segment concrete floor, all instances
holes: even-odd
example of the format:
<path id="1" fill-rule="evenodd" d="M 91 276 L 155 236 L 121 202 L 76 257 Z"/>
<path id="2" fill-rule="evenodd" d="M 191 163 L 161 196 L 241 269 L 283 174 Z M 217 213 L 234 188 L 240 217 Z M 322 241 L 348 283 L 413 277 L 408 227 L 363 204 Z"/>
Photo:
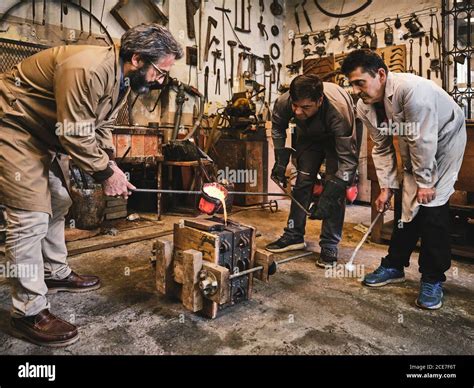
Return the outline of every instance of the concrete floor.
<path id="1" fill-rule="evenodd" d="M 314 266 L 314 258 L 303 259 L 283 265 L 268 285 L 255 281 L 253 299 L 224 311 L 216 320 L 211 321 L 189 312 L 179 303 L 167 300 L 155 291 L 154 274 L 149 262 L 152 240 L 80 255 L 70 259 L 71 266 L 80 273 L 92 273 L 101 276 L 103 286 L 100 290 L 86 294 L 57 294 L 50 297 L 52 312 L 77 324 L 80 328 L 81 340 L 66 349 L 41 348 L 10 336 L 9 331 L 10 294 L 6 280 L 0 281 L 0 354 L 220 354 L 310 354 L 314 355 L 343 354 L 434 354 L 439 355 L 474 354 L 474 262 L 466 260 L 454 260 L 445 287 L 445 306 L 439 311 L 424 311 L 414 306 L 419 284 L 417 253 L 413 255 L 405 284 L 369 289 L 362 286 L 356 277 L 327 278 L 324 270 Z M 280 236 L 287 217 L 286 209 L 273 215 L 267 210 L 251 210 L 232 215 L 232 219 L 256 226 L 262 235 L 256 243 L 261 247 Z M 348 207 L 343 240 L 340 247 L 340 262 L 346 262 L 362 236 L 354 227 L 358 222 L 370 220 L 370 208 L 358 206 Z M 383 245 L 367 243 L 359 253 L 356 263 L 363 264 L 366 273 L 375 269 L 388 248 Z M 310 249 L 319 252 L 318 240 L 320 221 L 309 221 L 307 233 Z M 165 224 L 161 228 L 166 229 L 180 217 L 165 217 Z"/>

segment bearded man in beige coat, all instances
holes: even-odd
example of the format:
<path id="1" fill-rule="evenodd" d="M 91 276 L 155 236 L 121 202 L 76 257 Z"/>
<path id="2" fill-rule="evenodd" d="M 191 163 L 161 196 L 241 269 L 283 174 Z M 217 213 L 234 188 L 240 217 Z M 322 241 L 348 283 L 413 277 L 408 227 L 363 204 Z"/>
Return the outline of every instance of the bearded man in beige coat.
<path id="1" fill-rule="evenodd" d="M 26 59 L 17 65 L 8 73 L 0 74 L 0 203 L 7 207 L 7 222 L 6 259 L 18 268 L 16 277 L 12 278 L 12 327 L 19 336 L 39 345 L 52 346 L 67 346 L 79 339 L 76 327 L 50 313 L 46 294 L 60 291 L 75 292 L 87 292 L 101 287 L 99 277 L 76 274 L 67 264 L 67 252 L 64 235 L 65 218 L 72 203 L 68 191 L 68 160 L 70 156 L 74 163 L 102 184 L 105 195 L 127 197 L 134 188 L 114 161 L 114 149 L 110 127 L 131 90 L 137 93 L 145 93 L 156 83 L 162 83 L 176 60 L 183 56 L 183 50 L 169 31 L 158 25 L 150 24 L 133 27 L 122 36 L 119 52 L 115 47 L 83 46 L 61 46 L 45 50 Z"/>

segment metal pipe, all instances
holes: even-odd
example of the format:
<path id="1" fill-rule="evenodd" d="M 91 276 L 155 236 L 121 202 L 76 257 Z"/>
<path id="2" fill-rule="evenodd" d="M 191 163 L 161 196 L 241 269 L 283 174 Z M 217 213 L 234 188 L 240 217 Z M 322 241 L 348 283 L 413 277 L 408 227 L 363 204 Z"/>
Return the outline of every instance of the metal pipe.
<path id="1" fill-rule="evenodd" d="M 302 258 L 313 255 L 315 253 L 313 252 L 306 252 L 301 254 L 289 257 L 275 262 L 277 266 L 288 262 Z M 229 276 L 230 280 L 255 272 L 262 270 L 265 267 L 261 266 L 251 268 L 247 270 L 239 272 Z"/>
<path id="2" fill-rule="evenodd" d="M 203 193 L 200 191 L 173 190 L 164 189 L 134 189 L 133 192 L 152 193 L 175 194 L 188 194 L 192 195 L 201 194 Z M 233 191 L 229 191 L 228 194 L 239 195 L 245 195 L 268 196 L 289 196 L 285 193 L 277 193 L 255 192 L 245 192 Z"/>

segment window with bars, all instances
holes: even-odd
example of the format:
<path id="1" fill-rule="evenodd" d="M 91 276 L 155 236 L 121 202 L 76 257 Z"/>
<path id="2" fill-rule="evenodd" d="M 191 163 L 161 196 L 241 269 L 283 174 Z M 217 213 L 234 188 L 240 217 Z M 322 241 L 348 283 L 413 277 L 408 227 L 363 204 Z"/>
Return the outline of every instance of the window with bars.
<path id="1" fill-rule="evenodd" d="M 444 88 L 464 110 L 467 119 L 474 119 L 474 91 L 472 83 L 474 76 L 474 60 L 473 55 L 474 51 L 473 47 L 474 37 L 474 0 L 443 0 L 442 5 L 443 43 L 443 66 L 444 70 L 443 83 Z"/>

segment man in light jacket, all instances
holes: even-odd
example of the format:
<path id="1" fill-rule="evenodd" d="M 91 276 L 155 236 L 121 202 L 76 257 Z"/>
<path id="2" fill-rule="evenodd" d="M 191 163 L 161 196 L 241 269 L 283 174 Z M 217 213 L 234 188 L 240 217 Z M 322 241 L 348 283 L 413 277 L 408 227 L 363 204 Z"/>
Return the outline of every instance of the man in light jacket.
<path id="1" fill-rule="evenodd" d="M 321 253 L 316 264 L 321 267 L 332 266 L 337 262 L 338 245 L 341 239 L 344 220 L 346 188 L 352 183 L 357 169 L 359 149 L 357 142 L 356 122 L 354 104 L 348 93 L 336 84 L 323 82 L 315 75 L 299 75 L 292 81 L 289 91 L 278 98 L 275 103 L 272 118 L 272 137 L 275 150 L 275 165 L 272 171 L 272 178 L 286 185 L 287 181 L 285 174 L 290 155 L 290 148 L 285 148 L 286 132 L 291 120 L 296 124 L 296 140 L 295 149 L 298 174 L 292 196 L 306 208 L 310 205 L 313 187 L 322 163 L 326 162 L 326 180 L 324 190 L 318 203 L 311 211 L 311 218 L 323 219 L 320 239 Z M 288 222 L 282 237 L 265 248 L 272 252 L 282 252 L 305 248 L 304 240 L 306 220 L 306 213 L 292 201 Z"/>
<path id="2" fill-rule="evenodd" d="M 78 340 L 77 327 L 51 314 L 46 294 L 60 291 L 83 292 L 100 288 L 99 277 L 76 274 L 67 264 L 67 252 L 64 235 L 65 217 L 71 204 L 68 188 L 69 177 L 68 158 L 102 184 L 105 195 L 127 197 L 134 188 L 114 162 L 114 149 L 110 127 L 124 102 L 130 89 L 137 93 L 147 92 L 154 82 L 161 83 L 176 60 L 182 57 L 182 49 L 169 32 L 159 25 L 152 24 L 133 27 L 122 36 L 120 52 L 113 46 L 60 46 L 42 51 L 24 60 L 7 73 L 0 75 L 0 203 L 6 206 L 7 219 L 6 259 L 17 267 L 32 269 L 30 273 L 12 278 L 12 326 L 19 335 L 39 345 L 52 346 L 66 346 Z"/>
<path id="3" fill-rule="evenodd" d="M 364 122 L 374 143 L 372 154 L 381 191 L 375 205 L 380 213 L 386 210 L 394 190 L 400 187 L 397 177 L 397 161 L 392 139 L 397 134 L 403 166 L 403 185 L 401 215 L 396 215 L 388 253 L 374 272 L 365 276 L 363 284 L 373 287 L 404 281 L 404 267 L 408 267 L 411 253 L 421 237 L 421 248 L 419 258 L 419 270 L 421 274 L 420 292 L 415 305 L 428 309 L 439 309 L 443 302 L 442 284 L 446 279 L 445 272 L 450 268 L 451 262 L 449 223 L 449 198 L 452 194 L 463 159 L 466 142 L 465 117 L 461 109 L 445 91 L 430 80 L 411 74 L 389 72 L 382 59 L 376 54 L 367 50 L 355 50 L 347 56 L 341 69 L 360 98 L 357 105 L 357 114 Z"/>

